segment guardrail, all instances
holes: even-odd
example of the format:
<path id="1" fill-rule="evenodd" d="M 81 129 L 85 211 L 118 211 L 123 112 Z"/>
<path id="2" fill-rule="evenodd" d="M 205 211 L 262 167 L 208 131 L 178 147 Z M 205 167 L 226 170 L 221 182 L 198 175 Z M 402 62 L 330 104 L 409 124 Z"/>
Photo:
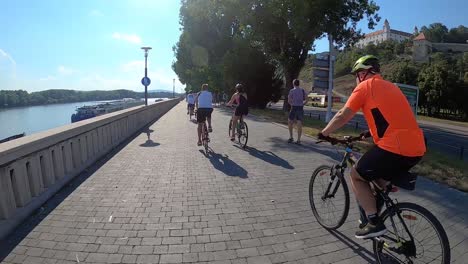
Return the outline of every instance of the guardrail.
<path id="1" fill-rule="evenodd" d="M 180 98 L 156 103 L 148 106 L 139 106 L 67 125 L 4 143 L 0 145 L 0 239 L 6 235 L 68 182 L 132 135 L 151 122 L 163 115 L 178 103 Z"/>

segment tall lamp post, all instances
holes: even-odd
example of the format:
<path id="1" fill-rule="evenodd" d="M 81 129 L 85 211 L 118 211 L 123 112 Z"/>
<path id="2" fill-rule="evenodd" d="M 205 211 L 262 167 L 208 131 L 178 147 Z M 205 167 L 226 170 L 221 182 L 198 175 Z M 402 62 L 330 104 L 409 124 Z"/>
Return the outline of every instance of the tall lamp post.
<path id="1" fill-rule="evenodd" d="M 175 78 L 173 78 L 173 98 L 175 98 Z"/>
<path id="2" fill-rule="evenodd" d="M 147 76 L 147 59 L 149 50 L 153 49 L 150 47 L 141 47 L 141 49 L 143 49 L 145 53 L 145 75 L 141 82 L 145 87 L 145 106 L 149 105 L 148 104 L 148 93 L 147 88 L 150 84 L 151 82 L 149 78 Z"/>

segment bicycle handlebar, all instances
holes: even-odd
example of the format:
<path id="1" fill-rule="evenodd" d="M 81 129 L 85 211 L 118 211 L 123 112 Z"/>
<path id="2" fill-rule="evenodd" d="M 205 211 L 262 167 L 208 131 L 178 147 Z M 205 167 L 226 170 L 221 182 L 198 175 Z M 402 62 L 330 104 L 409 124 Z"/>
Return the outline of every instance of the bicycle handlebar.
<path id="1" fill-rule="evenodd" d="M 353 142 L 362 140 L 361 136 L 354 137 L 350 136 L 344 136 L 344 139 L 340 139 L 328 136 L 327 138 L 323 138 L 319 139 L 316 143 L 318 144 L 324 142 L 328 142 L 332 144 L 333 145 L 340 144 L 344 145 L 348 145 Z"/>

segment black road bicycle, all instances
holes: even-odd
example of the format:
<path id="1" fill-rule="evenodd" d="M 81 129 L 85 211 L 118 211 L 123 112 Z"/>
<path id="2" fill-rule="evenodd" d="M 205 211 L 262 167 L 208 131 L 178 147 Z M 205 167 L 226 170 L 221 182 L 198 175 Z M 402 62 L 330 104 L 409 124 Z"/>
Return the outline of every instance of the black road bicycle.
<path id="1" fill-rule="evenodd" d="M 413 203 L 404 202 L 400 203 L 395 199 L 390 198 L 390 193 L 399 190 L 395 186 L 413 191 L 416 175 L 407 172 L 405 176 L 413 178 L 413 185 L 409 179 L 405 183 L 393 182 L 383 189 L 374 181 L 369 182 L 379 205 L 385 206 L 386 210 L 379 210 L 379 215 L 387 228 L 387 233 L 379 237 L 373 238 L 373 249 L 377 263 L 450 263 L 450 248 L 448 239 L 445 231 L 440 223 L 433 214 L 421 206 Z M 352 153 L 354 149 L 353 142 L 360 140 L 360 137 L 344 137 L 343 141 L 332 137 L 332 144 L 340 144 L 346 146 L 343 161 L 333 166 L 323 165 L 318 167 L 311 176 L 309 187 L 309 198 L 312 211 L 320 225 L 329 230 L 334 230 L 340 227 L 345 221 L 349 213 L 350 201 L 349 189 L 343 174 L 349 163 L 352 167 L 356 162 L 356 155 Z"/>

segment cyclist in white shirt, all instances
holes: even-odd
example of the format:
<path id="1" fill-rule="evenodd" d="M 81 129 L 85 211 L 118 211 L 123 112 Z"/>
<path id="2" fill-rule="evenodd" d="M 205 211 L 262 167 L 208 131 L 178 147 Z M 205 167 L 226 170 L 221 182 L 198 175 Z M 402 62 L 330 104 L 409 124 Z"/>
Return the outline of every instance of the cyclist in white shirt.
<path id="1" fill-rule="evenodd" d="M 201 91 L 197 95 L 195 103 L 197 110 L 197 117 L 198 129 L 197 127 L 198 135 L 198 141 L 197 145 L 200 146 L 202 145 L 201 138 L 202 124 L 208 120 L 208 131 L 212 133 L 211 118 L 211 114 L 213 111 L 213 107 L 212 103 L 213 99 L 212 93 L 208 91 L 208 84 L 203 84 Z"/>
<path id="2" fill-rule="evenodd" d="M 194 108 L 195 104 L 195 94 L 193 94 L 191 90 L 190 90 L 187 95 L 186 97 L 187 107 L 187 113 L 188 115 L 191 108 Z"/>

